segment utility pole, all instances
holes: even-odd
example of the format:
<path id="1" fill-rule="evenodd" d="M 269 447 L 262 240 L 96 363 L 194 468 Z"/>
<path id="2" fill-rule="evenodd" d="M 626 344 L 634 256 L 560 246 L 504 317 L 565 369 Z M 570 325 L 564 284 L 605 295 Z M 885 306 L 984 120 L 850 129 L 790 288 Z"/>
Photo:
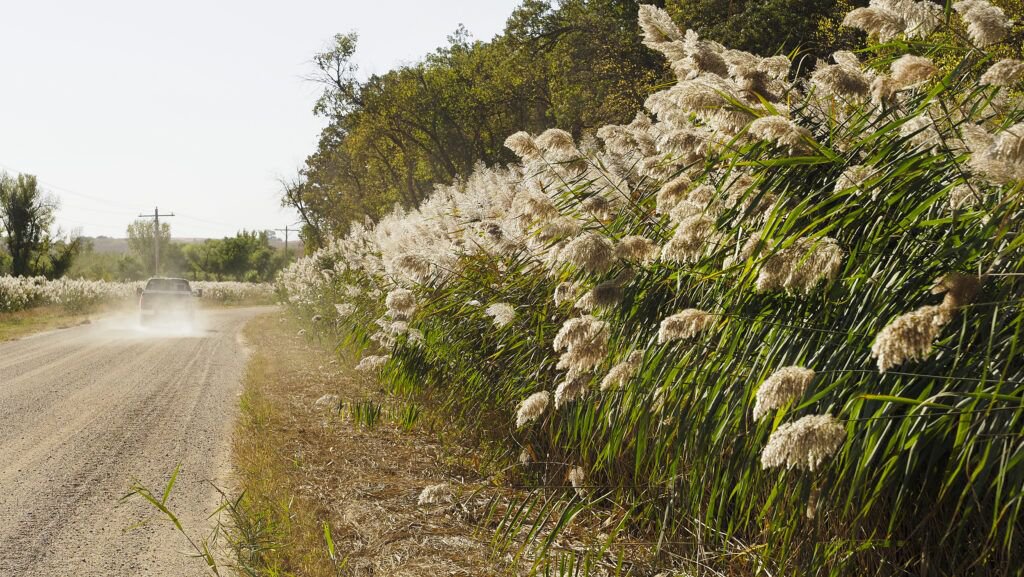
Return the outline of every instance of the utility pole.
<path id="1" fill-rule="evenodd" d="M 279 232 L 284 232 L 285 236 L 284 253 L 285 260 L 285 264 L 287 264 L 289 259 L 289 231 L 294 230 L 289 228 L 299 223 L 294 223 L 285 226 L 283 229 L 273 229 Z"/>
<path id="2" fill-rule="evenodd" d="M 146 214 L 140 214 L 139 218 L 154 218 L 154 233 L 155 261 L 154 276 L 159 276 L 160 254 L 160 220 L 159 222 L 160 217 L 171 217 L 175 216 L 173 212 L 168 214 L 160 214 L 158 207 L 156 207 L 152 215 Z"/>

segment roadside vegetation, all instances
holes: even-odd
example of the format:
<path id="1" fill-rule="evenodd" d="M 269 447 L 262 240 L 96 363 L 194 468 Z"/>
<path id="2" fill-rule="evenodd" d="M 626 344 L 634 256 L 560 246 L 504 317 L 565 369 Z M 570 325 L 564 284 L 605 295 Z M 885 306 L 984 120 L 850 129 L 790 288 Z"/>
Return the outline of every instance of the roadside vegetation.
<path id="1" fill-rule="evenodd" d="M 69 328 L 90 322 L 90 314 L 83 312 L 70 312 L 61 307 L 53 306 L 45 306 L 36 308 L 14 312 L 0 312 L 0 342 L 18 339 L 31 334 L 57 329 Z"/>
<path id="2" fill-rule="evenodd" d="M 478 452 L 505 473 L 465 484 L 486 499 L 492 546 L 544 574 L 639 573 L 806 575 L 1013 575 L 1024 565 L 1021 509 L 1024 504 L 1024 362 L 1020 349 L 1022 314 L 1024 134 L 1018 30 L 1001 8 L 980 0 L 941 5 L 926 1 L 874 0 L 818 27 L 869 36 L 815 65 L 781 55 L 748 53 L 680 29 L 671 13 L 650 5 L 638 10 L 645 59 L 658 54 L 674 78 L 651 77 L 628 114 L 607 124 L 545 129 L 523 121 L 502 140 L 507 150 L 462 173 L 428 177 L 401 208 L 348 213 L 354 205 L 327 195 L 323 207 L 304 201 L 302 183 L 285 196 L 308 218 L 307 237 L 323 246 L 285 271 L 280 285 L 297 315 L 331 331 L 316 334 L 363 348 L 356 370 L 376 375 L 393 395 L 435 405 L 479 441 Z M 338 81 L 324 96 L 348 118 L 358 85 Z"/>
<path id="3" fill-rule="evenodd" d="M 43 277 L 22 277 L 0 276 L 0 320 L 14 319 L 9 314 L 41 308 L 46 309 L 50 314 L 79 315 L 95 312 L 105 307 L 133 304 L 137 298 L 137 290 L 145 286 L 145 282 L 115 282 L 62 279 L 50 280 Z M 200 281 L 191 283 L 193 289 L 203 290 L 201 302 L 219 305 L 250 305 L 271 304 L 277 301 L 275 285 L 267 283 L 253 283 Z"/>
<path id="4" fill-rule="evenodd" d="M 454 499 L 459 483 L 483 479 L 471 454 L 436 442 L 445 425 L 421 407 L 386 394 L 373 376 L 353 370 L 358 360 L 344 349 L 337 353 L 329 343 L 330 335 L 319 323 L 302 330 L 294 318 L 276 313 L 254 319 L 245 329 L 245 338 L 252 351 L 241 399 L 241 413 L 234 438 L 234 458 L 240 498 L 232 508 L 229 530 L 234 565 L 245 575 L 300 575 L 308 577 L 343 575 L 498 575 L 488 547 L 489 534 L 479 532 Z M 421 503 L 424 486 L 443 486 L 433 498 Z"/>

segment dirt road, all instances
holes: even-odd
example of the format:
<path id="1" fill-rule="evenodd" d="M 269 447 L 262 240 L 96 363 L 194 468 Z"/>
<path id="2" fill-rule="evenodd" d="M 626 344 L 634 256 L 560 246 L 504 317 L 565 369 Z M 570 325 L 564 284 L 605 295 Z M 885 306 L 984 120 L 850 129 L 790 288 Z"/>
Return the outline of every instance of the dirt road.
<path id="1" fill-rule="evenodd" d="M 92 324 L 0 344 L 0 576 L 186 576 L 203 574 L 203 562 L 185 557 L 186 542 L 162 520 L 129 531 L 130 527 L 154 512 L 139 500 L 118 504 L 135 479 L 159 491 L 178 462 L 182 470 L 169 504 L 197 535 L 209 527 L 206 517 L 217 507 L 217 494 L 208 481 L 226 482 L 231 432 L 246 355 L 238 333 L 247 320 L 269 308 L 208 310 L 191 331 L 139 329 L 131 316 L 103 318 Z"/>

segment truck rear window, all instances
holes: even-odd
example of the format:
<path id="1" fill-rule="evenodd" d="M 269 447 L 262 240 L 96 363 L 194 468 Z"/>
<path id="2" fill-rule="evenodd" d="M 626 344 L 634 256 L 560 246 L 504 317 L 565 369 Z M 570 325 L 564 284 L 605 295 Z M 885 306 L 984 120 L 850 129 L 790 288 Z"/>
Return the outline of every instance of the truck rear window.
<path id="1" fill-rule="evenodd" d="M 150 291 L 177 291 L 190 292 L 191 290 L 188 281 L 181 279 L 150 279 L 147 284 L 145 290 Z"/>

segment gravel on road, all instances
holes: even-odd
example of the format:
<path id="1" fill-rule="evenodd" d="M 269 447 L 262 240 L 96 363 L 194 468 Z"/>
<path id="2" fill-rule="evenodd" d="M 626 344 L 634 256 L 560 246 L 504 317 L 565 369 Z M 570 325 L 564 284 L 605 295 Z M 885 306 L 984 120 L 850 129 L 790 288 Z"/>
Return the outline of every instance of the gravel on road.
<path id="1" fill-rule="evenodd" d="M 218 487 L 230 482 L 230 439 L 247 352 L 239 333 L 249 319 L 273 307 L 203 310 L 192 327 L 141 328 L 133 315 L 104 317 L 90 324 L 0 344 L 0 576 L 183 576 L 204 574 L 204 562 L 188 556 L 187 543 L 164 519 L 154 517 L 155 510 L 140 499 L 120 501 L 136 480 L 159 493 L 179 462 L 182 468 L 168 505 L 192 534 L 205 535 L 212 525 L 207 518 L 219 505 Z"/>

